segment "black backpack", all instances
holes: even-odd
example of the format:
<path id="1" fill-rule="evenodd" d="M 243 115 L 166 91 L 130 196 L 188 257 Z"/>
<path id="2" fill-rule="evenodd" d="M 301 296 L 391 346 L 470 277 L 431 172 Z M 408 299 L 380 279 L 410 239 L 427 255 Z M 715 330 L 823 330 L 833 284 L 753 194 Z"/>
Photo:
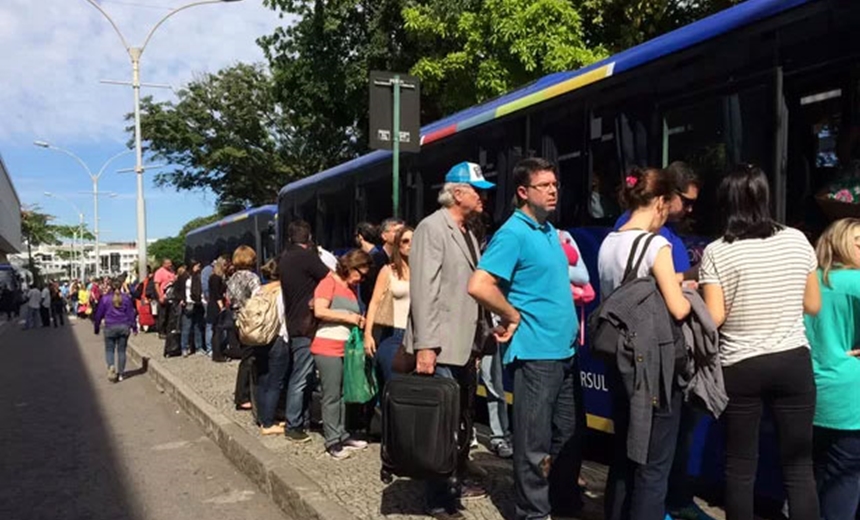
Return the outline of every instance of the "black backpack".
<path id="1" fill-rule="evenodd" d="M 637 274 L 651 243 L 656 236 L 652 233 L 644 232 L 635 238 L 629 254 L 621 284 L 612 291 L 589 316 L 587 326 L 590 339 L 589 343 L 591 350 L 591 355 L 605 362 L 612 364 L 616 363 L 616 354 L 620 342 L 624 341 L 626 332 L 621 330 L 610 320 L 605 319 L 602 312 L 605 305 L 618 298 L 625 298 L 624 290 L 627 285 L 638 278 Z M 636 251 L 639 245 L 644 237 L 647 237 L 637 259 Z"/>
<path id="2" fill-rule="evenodd" d="M 153 275 L 146 278 L 145 283 L 145 290 L 144 292 L 147 299 L 152 300 L 158 300 L 158 295 Z"/>

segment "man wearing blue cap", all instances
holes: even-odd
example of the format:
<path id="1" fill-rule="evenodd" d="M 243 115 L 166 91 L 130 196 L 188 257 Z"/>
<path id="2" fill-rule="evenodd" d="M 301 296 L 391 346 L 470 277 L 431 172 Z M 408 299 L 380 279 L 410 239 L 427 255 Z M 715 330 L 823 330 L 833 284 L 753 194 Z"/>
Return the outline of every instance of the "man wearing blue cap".
<path id="1" fill-rule="evenodd" d="M 482 336 L 488 328 L 478 325 L 482 314 L 478 305 L 467 293 L 468 282 L 480 259 L 479 243 L 466 225 L 467 216 L 483 211 L 483 204 L 478 190 L 492 189 L 495 185 L 485 180 L 478 164 L 464 162 L 456 165 L 448 172 L 438 198 L 441 208 L 421 221 L 414 231 L 410 259 L 410 318 L 404 341 L 407 351 L 416 354 L 416 372 L 454 379 L 460 384 L 461 403 L 469 403 L 476 386 L 476 358 L 481 355 Z M 445 480 L 427 481 L 427 499 L 428 513 L 438 519 L 461 519 L 460 500 L 477 499 L 487 495 L 483 488 L 463 482 L 472 428 L 472 407 L 462 405 L 459 436 L 458 490 L 452 494 Z"/>

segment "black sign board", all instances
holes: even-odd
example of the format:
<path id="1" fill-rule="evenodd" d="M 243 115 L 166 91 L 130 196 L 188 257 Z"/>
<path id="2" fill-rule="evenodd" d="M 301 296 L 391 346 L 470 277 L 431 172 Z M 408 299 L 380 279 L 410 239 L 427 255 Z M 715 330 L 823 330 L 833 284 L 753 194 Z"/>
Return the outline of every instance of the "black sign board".
<path id="1" fill-rule="evenodd" d="M 400 85 L 400 110 L 399 139 L 401 152 L 420 152 L 420 84 L 417 78 L 403 74 L 397 74 L 389 72 L 373 71 L 370 74 L 370 117 L 369 146 L 373 149 L 392 150 L 393 141 L 394 99 L 394 85 L 397 80 Z"/>

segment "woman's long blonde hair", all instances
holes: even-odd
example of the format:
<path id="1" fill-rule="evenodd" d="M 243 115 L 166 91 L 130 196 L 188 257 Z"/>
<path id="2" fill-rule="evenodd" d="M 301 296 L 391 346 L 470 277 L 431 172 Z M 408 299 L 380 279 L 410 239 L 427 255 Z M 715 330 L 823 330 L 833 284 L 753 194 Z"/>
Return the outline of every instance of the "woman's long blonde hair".
<path id="1" fill-rule="evenodd" d="M 860 239 L 860 219 L 854 218 L 845 218 L 834 222 L 821 234 L 816 246 L 816 253 L 819 267 L 822 271 L 823 283 L 829 287 L 829 272 L 835 269 L 846 268 L 860 268 L 856 251 L 856 240 Z"/>

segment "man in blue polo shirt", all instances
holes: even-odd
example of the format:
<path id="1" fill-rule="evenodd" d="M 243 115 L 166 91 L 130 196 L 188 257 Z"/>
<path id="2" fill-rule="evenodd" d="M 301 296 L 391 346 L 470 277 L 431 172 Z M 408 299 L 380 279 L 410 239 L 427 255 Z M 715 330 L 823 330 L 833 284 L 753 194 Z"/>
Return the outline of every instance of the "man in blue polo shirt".
<path id="1" fill-rule="evenodd" d="M 579 375 L 574 363 L 574 343 L 578 327 L 568 276 L 568 264 L 555 229 L 546 219 L 557 207 L 559 191 L 555 166 L 543 159 L 530 157 L 517 164 L 513 172 L 518 209 L 494 235 L 469 283 L 469 293 L 479 304 L 500 316 L 502 323 L 495 335 L 500 342 L 509 342 L 503 361 L 514 369 L 514 470 L 517 518 L 521 520 L 546 519 L 552 514 L 569 515 L 579 507 L 579 497 L 573 491 L 577 480 L 575 458 L 577 453 L 576 442 L 575 380 Z"/>

